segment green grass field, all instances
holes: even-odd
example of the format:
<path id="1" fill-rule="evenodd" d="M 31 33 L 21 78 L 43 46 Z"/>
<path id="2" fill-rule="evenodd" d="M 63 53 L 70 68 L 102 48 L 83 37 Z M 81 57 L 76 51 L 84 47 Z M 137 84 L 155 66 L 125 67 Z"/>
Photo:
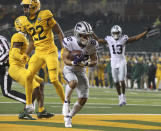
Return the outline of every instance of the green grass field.
<path id="1" fill-rule="evenodd" d="M 79 113 L 79 115 L 77 115 L 72 119 L 73 127 L 71 130 L 101 130 L 108 131 L 106 130 L 113 131 L 129 131 L 150 130 L 161 130 L 161 93 L 159 90 L 158 92 L 142 90 L 133 90 L 127 89 L 126 93 L 127 99 L 127 105 L 122 107 L 118 107 L 118 97 L 115 89 L 101 88 L 90 88 L 90 94 L 89 99 L 85 106 Z M 62 103 L 56 93 L 52 85 L 46 83 L 45 88 L 45 105 L 46 109 L 50 112 L 55 112 L 56 116 L 50 119 L 45 119 L 41 120 L 31 121 L 18 120 L 17 115 L 19 113 L 24 109 L 24 105 L 16 101 L 3 97 L 1 91 L 0 94 L 0 131 L 9 130 L 9 127 L 12 127 L 16 125 L 20 130 L 20 126 L 24 130 L 32 126 L 40 127 L 44 130 L 52 130 L 53 128 L 57 130 L 65 130 L 63 129 L 69 130 L 69 129 L 64 128 L 63 116 L 61 114 L 62 107 Z M 24 92 L 24 89 L 17 84 L 15 82 L 13 85 L 13 89 L 19 91 Z M 71 102 L 71 107 L 77 99 L 76 93 L 74 93 Z M 9 124 L 8 128 L 4 128 L 4 124 Z M 36 131 L 36 127 L 34 131 Z"/>

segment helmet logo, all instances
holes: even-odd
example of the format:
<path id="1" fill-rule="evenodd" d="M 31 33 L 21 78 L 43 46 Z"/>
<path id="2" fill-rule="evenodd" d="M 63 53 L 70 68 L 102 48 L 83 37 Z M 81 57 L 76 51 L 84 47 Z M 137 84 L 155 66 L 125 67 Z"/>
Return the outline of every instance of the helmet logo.
<path id="1" fill-rule="evenodd" d="M 76 30 L 81 30 L 79 28 L 83 27 L 79 24 L 76 25 Z"/>
<path id="2" fill-rule="evenodd" d="M 38 18 L 38 22 L 42 21 L 41 20 L 41 18 Z"/>

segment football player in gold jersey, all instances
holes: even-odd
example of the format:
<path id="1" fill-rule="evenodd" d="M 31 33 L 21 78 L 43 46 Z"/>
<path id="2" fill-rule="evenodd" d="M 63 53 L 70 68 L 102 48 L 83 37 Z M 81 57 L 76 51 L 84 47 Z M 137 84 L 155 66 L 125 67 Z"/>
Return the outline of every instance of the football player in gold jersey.
<path id="1" fill-rule="evenodd" d="M 48 70 L 51 83 L 55 86 L 57 94 L 59 95 L 63 103 L 65 98 L 63 86 L 61 84 L 58 79 L 58 67 L 59 69 L 58 62 L 58 50 L 54 42 L 54 36 L 52 30 L 53 29 L 58 35 L 61 44 L 62 46 L 62 41 L 64 37 L 64 35 L 59 25 L 55 20 L 52 13 L 48 10 L 40 10 L 40 1 L 38 0 L 22 0 L 21 4 L 23 7 L 25 15 L 28 17 L 28 22 L 26 28 L 27 31 L 31 38 L 29 47 L 26 53 L 29 54 L 33 49 L 35 46 L 35 52 L 32 57 L 31 56 L 30 63 L 28 69 L 28 74 L 26 82 L 26 87 L 30 87 L 33 77 L 36 73 L 38 71 L 39 71 L 42 66 L 42 65 L 46 63 Z"/>
<path id="2" fill-rule="evenodd" d="M 9 53 L 9 65 L 10 63 L 9 72 L 10 76 L 21 85 L 24 87 L 25 87 L 25 83 L 27 75 L 27 71 L 25 67 L 26 64 L 29 58 L 28 57 L 25 52 L 26 52 L 28 45 L 28 41 L 26 38 L 25 30 L 22 25 L 26 23 L 24 22 L 28 19 L 24 16 L 19 16 L 15 21 L 15 27 L 18 32 L 13 35 L 11 39 L 11 47 Z M 37 114 L 38 118 L 40 118 L 42 117 L 42 113 L 40 112 L 44 111 L 46 115 L 44 116 L 45 118 L 52 117 L 53 115 L 53 114 L 46 112 L 45 109 L 43 105 L 43 99 L 44 101 L 43 92 L 43 79 L 42 79 L 36 75 L 35 74 L 33 81 L 33 85 L 31 85 L 28 89 L 27 87 L 25 88 L 26 94 L 26 107 L 25 111 L 21 114 L 19 116 L 20 119 L 34 119 L 29 114 L 29 112 L 33 111 L 32 102 L 32 94 L 35 94 L 35 96 L 37 99 L 39 106 L 38 111 L 39 109 L 39 113 Z M 27 106 L 30 105 L 30 107 Z"/>

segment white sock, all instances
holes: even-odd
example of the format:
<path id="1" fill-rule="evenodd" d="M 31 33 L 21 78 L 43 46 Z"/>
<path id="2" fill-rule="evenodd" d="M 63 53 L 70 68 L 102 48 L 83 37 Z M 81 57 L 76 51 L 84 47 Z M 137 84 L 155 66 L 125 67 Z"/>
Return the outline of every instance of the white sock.
<path id="1" fill-rule="evenodd" d="M 125 94 L 121 94 L 122 98 L 125 98 L 126 97 Z"/>
<path id="2" fill-rule="evenodd" d="M 119 95 L 119 99 L 121 99 L 122 95 Z"/>
<path id="3" fill-rule="evenodd" d="M 70 86 L 68 85 L 66 85 L 65 94 L 65 101 L 70 102 L 71 95 L 74 89 L 70 88 Z"/>
<path id="4" fill-rule="evenodd" d="M 33 108 L 33 104 L 29 104 L 31 105 L 26 105 L 26 108 Z"/>
<path id="5" fill-rule="evenodd" d="M 78 102 L 78 100 L 74 105 L 72 109 L 69 114 L 70 117 L 72 117 L 81 110 L 83 106 L 81 106 Z"/>

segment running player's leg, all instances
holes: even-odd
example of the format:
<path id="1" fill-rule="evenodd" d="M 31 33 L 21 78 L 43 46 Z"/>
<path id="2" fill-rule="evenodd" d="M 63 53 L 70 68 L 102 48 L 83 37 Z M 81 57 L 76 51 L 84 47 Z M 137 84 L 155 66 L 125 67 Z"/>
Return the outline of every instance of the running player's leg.
<path id="1" fill-rule="evenodd" d="M 72 125 L 71 121 L 72 117 L 76 115 L 83 107 L 87 101 L 89 94 L 89 82 L 87 76 L 84 74 L 80 75 L 81 73 L 79 73 L 78 75 L 77 73 L 78 83 L 77 87 L 76 89 L 78 97 L 78 99 L 73 106 L 72 110 L 70 111 L 69 115 L 64 117 L 65 125 L 65 127 L 72 127 Z"/>
<path id="2" fill-rule="evenodd" d="M 119 80 L 119 75 L 118 77 L 119 73 L 119 68 L 112 68 L 112 75 L 114 83 L 115 84 L 118 95 L 119 101 L 119 106 L 122 106 L 122 101 L 121 90 L 120 87 L 121 89 L 120 85 Z"/>
<path id="3" fill-rule="evenodd" d="M 20 72 L 21 69 L 19 69 L 15 66 L 10 66 L 8 71 L 5 73 L 3 82 L 4 86 L 4 90 L 6 94 L 13 99 L 17 100 L 25 104 L 26 104 L 26 98 L 25 94 L 23 94 L 19 92 L 12 90 L 11 91 L 12 78 L 19 83 L 19 79 L 21 78 L 20 75 L 21 75 L 25 73 L 23 73 L 21 74 L 21 70 Z M 21 83 L 20 84 L 23 86 Z M 8 73 L 9 71 L 9 75 Z"/>
<path id="4" fill-rule="evenodd" d="M 32 103 L 32 99 L 33 85 L 33 80 L 35 75 L 40 69 L 44 62 L 40 57 L 35 54 L 30 58 L 29 64 L 26 75 L 25 87 L 26 95 L 26 108 L 30 107 Z M 37 87 L 36 85 L 35 87 Z"/>
<path id="5" fill-rule="evenodd" d="M 3 73 L 2 71 L 1 74 L 1 86 L 2 92 L 4 96 L 18 101 L 24 104 L 26 103 L 26 98 L 25 94 L 21 93 L 11 89 L 12 83 L 12 79 L 9 74 L 7 70 L 5 68 Z M 15 74 L 15 73 L 13 70 L 14 74 Z"/>
<path id="6" fill-rule="evenodd" d="M 63 103 L 65 99 L 64 90 L 64 89 L 62 85 L 59 81 L 58 76 L 58 67 L 59 69 L 58 64 L 58 56 L 57 52 L 55 52 L 50 54 L 45 58 L 45 62 L 46 62 L 49 74 L 49 77 L 51 82 L 54 86 L 58 95 L 59 95 L 62 101 Z"/>
<path id="7" fill-rule="evenodd" d="M 73 108 L 69 114 L 69 116 L 73 117 L 74 115 L 80 111 L 85 104 L 88 98 L 89 94 L 89 82 L 87 76 L 84 74 L 81 75 L 77 74 L 78 82 L 77 88 L 76 89 L 78 97 L 78 100 L 73 107 Z"/>
<path id="8" fill-rule="evenodd" d="M 44 84 L 43 79 L 39 77 L 36 75 L 35 76 L 33 82 L 33 86 L 34 90 L 33 88 L 33 94 L 37 95 L 36 96 L 36 97 L 38 104 L 38 109 L 37 116 L 39 119 L 44 118 L 49 118 L 54 116 L 54 114 L 52 113 L 50 113 L 45 110 L 44 103 Z M 40 84 L 37 80 L 36 82 L 36 79 L 40 81 L 42 82 Z M 37 83 L 39 83 L 39 87 L 37 87 Z"/>
<path id="9" fill-rule="evenodd" d="M 121 83 L 122 92 L 121 96 L 123 101 L 123 105 L 126 105 L 126 100 L 125 91 L 126 87 L 125 80 L 127 72 L 126 64 L 122 64 L 119 69 L 119 80 Z"/>
<path id="10" fill-rule="evenodd" d="M 64 77 L 68 84 L 66 85 L 65 92 L 65 99 L 62 110 L 62 113 L 65 117 L 69 115 L 69 114 L 70 108 L 69 110 L 70 101 L 72 93 L 76 87 L 78 83 L 78 81 L 77 77 L 74 72 L 72 72 L 69 68 L 65 67 L 64 67 L 63 71 Z"/>

